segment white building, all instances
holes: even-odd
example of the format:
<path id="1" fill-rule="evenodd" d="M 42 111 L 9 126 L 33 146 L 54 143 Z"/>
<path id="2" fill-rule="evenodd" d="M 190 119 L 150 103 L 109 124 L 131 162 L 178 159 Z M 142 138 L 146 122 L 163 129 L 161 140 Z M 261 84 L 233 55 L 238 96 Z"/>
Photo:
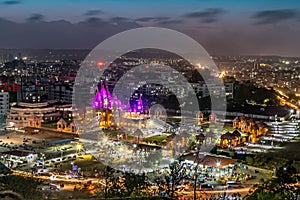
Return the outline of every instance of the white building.
<path id="1" fill-rule="evenodd" d="M 17 105 L 12 107 L 7 115 L 6 122 L 7 127 L 10 128 L 16 129 L 27 127 L 33 127 L 40 128 L 42 122 L 52 121 L 53 120 L 57 120 L 62 117 L 62 116 L 61 112 L 64 111 L 68 110 L 71 106 L 71 104 L 68 104 L 69 108 L 55 101 L 47 101 L 49 102 L 37 103 L 29 103 L 21 102 Z"/>

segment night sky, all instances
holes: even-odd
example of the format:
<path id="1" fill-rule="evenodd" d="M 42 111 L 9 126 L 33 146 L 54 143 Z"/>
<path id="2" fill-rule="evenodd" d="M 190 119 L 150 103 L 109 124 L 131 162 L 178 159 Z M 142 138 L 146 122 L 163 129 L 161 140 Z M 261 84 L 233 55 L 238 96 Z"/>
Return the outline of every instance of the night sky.
<path id="1" fill-rule="evenodd" d="M 294 0 L 279 1 L 275 0 L 271 1 L 245 0 L 241 1 L 223 0 L 154 0 L 150 1 L 136 0 L 47 0 L 40 1 L 28 0 L 9 0 L 0 2 L 0 48 L 86 48 L 90 49 L 94 47 L 100 42 L 112 35 L 125 30 L 145 26 L 156 26 L 174 29 L 184 33 L 199 41 L 210 54 L 229 55 L 265 55 L 300 56 L 300 1 Z"/>

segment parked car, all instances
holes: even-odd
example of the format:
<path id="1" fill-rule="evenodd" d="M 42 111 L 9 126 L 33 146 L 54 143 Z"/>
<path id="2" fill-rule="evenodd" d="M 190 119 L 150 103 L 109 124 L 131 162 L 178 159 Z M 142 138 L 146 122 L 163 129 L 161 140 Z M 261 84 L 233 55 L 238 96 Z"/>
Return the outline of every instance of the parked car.
<path id="1" fill-rule="evenodd" d="M 239 182 L 233 181 L 229 181 L 225 184 L 229 187 L 227 188 L 241 188 L 244 186 Z"/>
<path id="2" fill-rule="evenodd" d="M 201 184 L 201 189 L 204 190 L 213 190 L 214 189 L 213 185 L 205 183 L 203 184 Z"/>

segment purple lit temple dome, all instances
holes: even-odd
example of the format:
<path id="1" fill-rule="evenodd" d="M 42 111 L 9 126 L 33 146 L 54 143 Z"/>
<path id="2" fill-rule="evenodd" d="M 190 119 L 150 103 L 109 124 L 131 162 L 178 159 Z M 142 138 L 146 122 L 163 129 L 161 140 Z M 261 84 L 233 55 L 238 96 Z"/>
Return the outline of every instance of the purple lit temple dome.
<path id="1" fill-rule="evenodd" d="M 109 91 L 107 86 L 105 87 L 102 81 L 101 84 L 100 90 L 96 89 L 96 94 L 93 100 L 93 108 L 98 109 L 110 109 L 111 107 L 111 102 L 112 104 L 111 97 L 111 93 Z"/>
<path id="2" fill-rule="evenodd" d="M 101 85 L 100 90 L 97 85 L 95 97 L 93 99 L 93 108 L 98 109 L 114 109 L 112 108 L 122 109 L 123 107 L 120 100 L 115 96 L 112 97 L 112 96 L 109 90 L 108 89 L 107 84 L 105 87 L 103 82 L 101 82 Z"/>
<path id="3" fill-rule="evenodd" d="M 140 97 L 136 102 L 134 105 L 134 112 L 140 112 L 144 110 L 143 102 L 141 97 L 143 96 L 141 94 Z"/>
<path id="4" fill-rule="evenodd" d="M 115 96 L 112 97 L 112 96 L 109 90 L 108 89 L 107 85 L 105 86 L 106 85 L 102 82 L 101 81 L 100 88 L 97 85 L 96 92 L 96 93 L 93 99 L 93 108 L 98 109 L 122 109 L 120 110 L 128 109 L 128 112 L 142 112 L 145 110 L 145 106 L 143 104 L 142 95 L 140 95 L 139 99 L 135 100 L 133 104 L 123 105 L 119 99 Z"/>

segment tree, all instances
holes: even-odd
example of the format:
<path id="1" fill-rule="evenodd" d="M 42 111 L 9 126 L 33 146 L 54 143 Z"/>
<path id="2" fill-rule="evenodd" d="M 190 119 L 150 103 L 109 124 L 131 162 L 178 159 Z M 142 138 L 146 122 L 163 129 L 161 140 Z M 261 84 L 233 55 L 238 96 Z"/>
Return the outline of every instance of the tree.
<path id="1" fill-rule="evenodd" d="M 9 200 L 9 199 L 18 200 L 24 200 L 24 198 L 19 194 L 15 192 L 11 191 L 1 191 L 0 194 L 0 199 L 4 199 Z"/>
<path id="2" fill-rule="evenodd" d="M 296 169 L 292 166 L 292 162 L 287 162 L 276 170 L 276 177 L 272 179 L 264 181 L 263 179 L 261 183 L 254 186 L 250 194 L 245 198 L 248 200 L 267 200 L 271 199 L 276 200 L 280 200 L 284 199 L 295 200 L 300 199 L 300 190 L 296 185 L 295 187 L 294 183 L 297 183 L 298 176 L 296 174 Z"/>
<path id="3" fill-rule="evenodd" d="M 136 174 L 134 174 L 129 172 L 125 172 L 123 175 L 124 183 L 124 187 L 127 193 L 127 196 L 136 197 L 148 195 L 147 192 L 149 185 L 148 181 L 147 183 L 147 178 L 144 172 L 142 175 Z"/>
<path id="4" fill-rule="evenodd" d="M 104 189 L 97 195 L 101 196 L 104 196 L 104 198 L 109 198 L 120 197 L 124 198 L 127 197 L 148 196 L 148 192 L 147 191 L 149 187 L 149 183 L 147 182 L 147 178 L 144 172 L 142 175 L 132 173 L 130 172 L 121 172 L 107 166 L 105 169 L 104 174 Z"/>
<path id="5" fill-rule="evenodd" d="M 4 176 L 0 177 L 0 183 L 2 183 L 2 191 L 11 191 L 19 194 L 27 199 L 41 199 L 42 197 L 42 193 L 37 191 L 37 186 L 42 182 L 40 181 L 32 178 L 19 176 L 13 175 L 6 175 L 8 176 Z"/>
<path id="6" fill-rule="evenodd" d="M 254 163 L 254 159 L 252 157 L 248 156 L 247 156 L 245 161 L 247 161 L 245 162 L 249 165 L 253 165 Z"/>
<path id="7" fill-rule="evenodd" d="M 104 197 L 106 198 L 118 196 L 119 191 L 117 190 L 121 189 L 118 183 L 119 177 L 116 176 L 116 171 L 112 168 L 108 166 L 106 166 L 104 172 L 104 185 L 105 183 L 104 190 Z"/>
<path id="8" fill-rule="evenodd" d="M 170 162 L 169 168 L 170 172 L 169 175 L 165 176 L 165 178 L 167 186 L 167 192 L 171 198 L 174 198 L 176 187 L 177 186 L 179 185 L 181 180 L 183 180 L 186 176 L 186 170 L 185 172 L 184 164 L 179 161 L 175 161 L 171 163 Z"/>

